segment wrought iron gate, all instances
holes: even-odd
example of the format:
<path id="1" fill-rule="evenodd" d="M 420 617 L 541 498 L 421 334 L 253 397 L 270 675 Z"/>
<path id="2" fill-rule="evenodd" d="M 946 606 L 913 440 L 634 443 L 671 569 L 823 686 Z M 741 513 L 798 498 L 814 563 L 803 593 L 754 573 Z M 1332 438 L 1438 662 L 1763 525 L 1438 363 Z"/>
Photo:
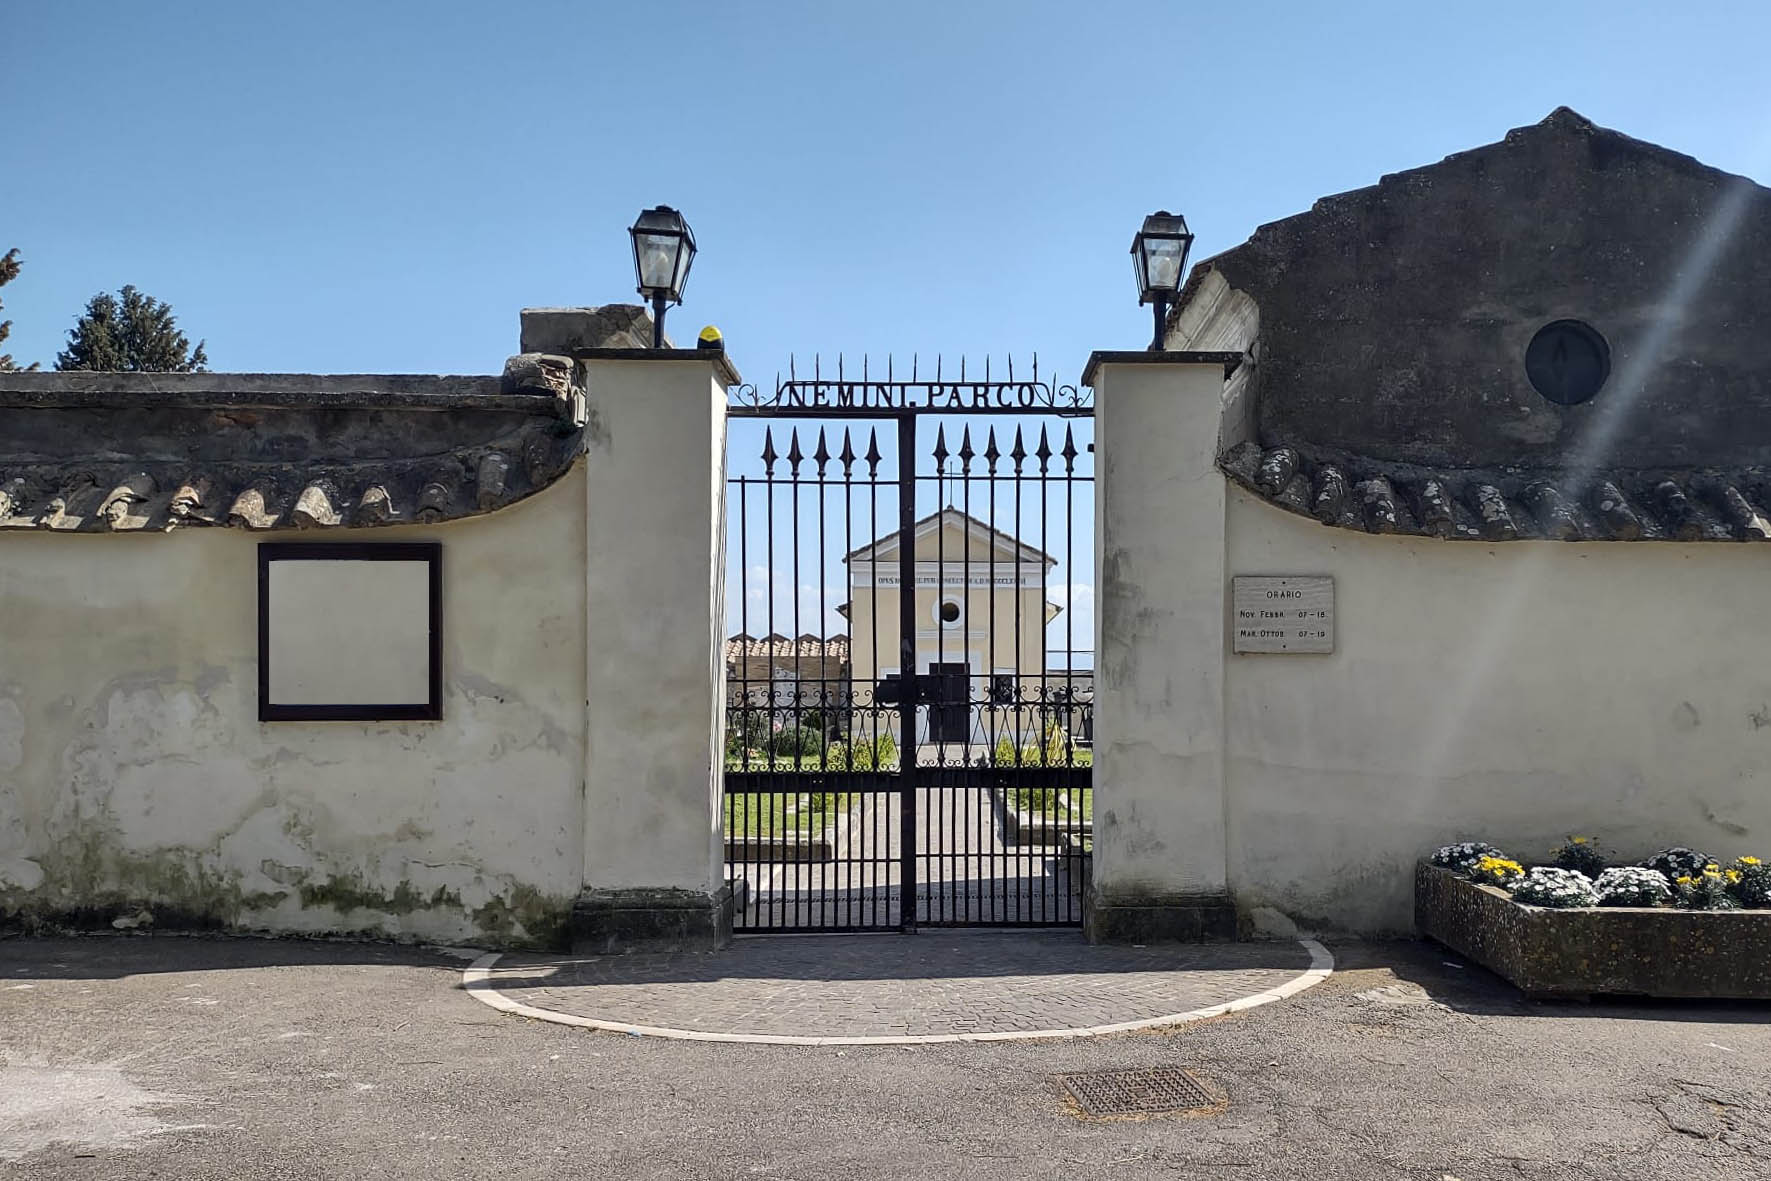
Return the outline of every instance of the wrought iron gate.
<path id="1" fill-rule="evenodd" d="M 772 393 L 736 386 L 729 396 L 729 617 L 724 823 L 729 875 L 738 897 L 738 931 L 912 930 L 928 926 L 1079 925 L 1092 821 L 1092 412 L 1088 393 L 1009 366 L 1007 377 L 926 374 L 846 373 L 840 361 L 835 375 L 779 378 Z"/>

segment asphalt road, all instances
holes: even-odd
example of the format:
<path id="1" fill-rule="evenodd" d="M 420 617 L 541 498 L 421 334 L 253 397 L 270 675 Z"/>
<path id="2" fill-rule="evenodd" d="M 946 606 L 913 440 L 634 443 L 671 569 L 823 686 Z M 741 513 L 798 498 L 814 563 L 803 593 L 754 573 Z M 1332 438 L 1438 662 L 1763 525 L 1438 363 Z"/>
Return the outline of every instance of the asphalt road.
<path id="1" fill-rule="evenodd" d="M 374 945 L 124 936 L 77 939 L 0 939 L 0 1177 L 63 1178 L 844 1178 L 1242 1178 L 1306 1179 L 1771 1178 L 1771 1006 L 1528 1003 L 1482 972 L 1423 944 L 1336 945 L 1337 976 L 1293 999 L 1175 1031 L 1066 1042 L 835 1049 L 706 1044 L 593 1033 L 499 1015 L 459 989 L 460 962 L 440 954 Z M 1083 1119 L 1061 1099 L 1054 1073 L 1177 1064 L 1197 1071 L 1228 1101 L 1215 1115 L 1113 1121 Z"/>

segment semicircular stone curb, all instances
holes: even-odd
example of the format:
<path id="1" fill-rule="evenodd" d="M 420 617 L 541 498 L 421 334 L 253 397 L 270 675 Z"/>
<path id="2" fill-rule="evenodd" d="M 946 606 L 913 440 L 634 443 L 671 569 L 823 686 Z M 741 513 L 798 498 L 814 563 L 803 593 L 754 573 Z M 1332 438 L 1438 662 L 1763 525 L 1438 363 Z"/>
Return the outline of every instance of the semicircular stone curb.
<path id="1" fill-rule="evenodd" d="M 908 1035 L 850 1036 L 785 1035 L 677 1029 L 604 1020 L 532 1006 L 511 999 L 496 989 L 491 974 L 502 953 L 484 954 L 463 971 L 463 986 L 471 996 L 499 1011 L 547 1022 L 614 1033 L 694 1041 L 803 1046 L 898 1045 L 962 1042 L 995 1042 L 1080 1038 L 1182 1025 L 1275 1002 L 1299 994 L 1333 974 L 1333 955 L 1315 939 L 1301 938 L 1296 941 L 1308 952 L 1312 964 L 1304 972 L 1274 988 L 1195 1010 L 1089 1027 Z"/>

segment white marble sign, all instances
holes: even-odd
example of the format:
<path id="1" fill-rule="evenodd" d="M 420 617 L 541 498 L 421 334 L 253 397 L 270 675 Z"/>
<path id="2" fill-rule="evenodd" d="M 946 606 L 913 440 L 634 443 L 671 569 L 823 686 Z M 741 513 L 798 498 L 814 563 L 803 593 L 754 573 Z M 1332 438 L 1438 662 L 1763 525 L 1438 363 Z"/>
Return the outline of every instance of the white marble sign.
<path id="1" fill-rule="evenodd" d="M 1328 576 L 1234 576 L 1233 581 L 1233 652 L 1238 653 L 1331 653 L 1334 649 L 1335 608 L 1333 577 Z"/>

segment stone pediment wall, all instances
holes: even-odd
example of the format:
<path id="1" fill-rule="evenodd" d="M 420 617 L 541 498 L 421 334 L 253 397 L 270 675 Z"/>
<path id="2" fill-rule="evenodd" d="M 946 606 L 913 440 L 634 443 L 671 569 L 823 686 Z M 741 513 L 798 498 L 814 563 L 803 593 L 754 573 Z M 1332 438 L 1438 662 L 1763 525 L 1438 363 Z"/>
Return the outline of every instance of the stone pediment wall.
<path id="1" fill-rule="evenodd" d="M 1334 526 L 1376 533 L 1427 535 L 1453 540 L 1662 540 L 1695 541 L 1771 540 L 1771 473 L 1759 468 L 1720 473 L 1660 470 L 1597 473 L 1579 489 L 1551 473 L 1523 471 L 1447 471 L 1375 461 L 1353 455 L 1308 457 L 1297 448 L 1243 442 L 1219 457 L 1222 470 L 1240 485 L 1278 507 Z"/>
<path id="2" fill-rule="evenodd" d="M 206 525 L 266 530 L 361 527 L 446 521 L 493 511 L 545 488 L 567 470 L 581 449 L 586 414 L 582 381 L 569 358 L 528 354 L 513 358 L 500 376 L 27 373 L 0 374 L 0 528 L 83 533 L 140 532 Z"/>
<path id="3" fill-rule="evenodd" d="M 1676 152 L 1599 127 L 1563 107 L 1504 139 L 1318 202 L 1307 212 L 1259 228 L 1247 242 L 1197 265 L 1169 324 L 1169 348 L 1233 348 L 1249 355 L 1225 396 L 1218 463 L 1229 478 L 1275 506 L 1343 528 L 1475 540 L 1771 540 L 1771 194 L 1770 190 Z M 1609 367 L 1596 392 L 1573 401 L 1544 395 L 1525 367 L 1526 351 L 1546 325 L 1574 320 L 1601 338 Z"/>

